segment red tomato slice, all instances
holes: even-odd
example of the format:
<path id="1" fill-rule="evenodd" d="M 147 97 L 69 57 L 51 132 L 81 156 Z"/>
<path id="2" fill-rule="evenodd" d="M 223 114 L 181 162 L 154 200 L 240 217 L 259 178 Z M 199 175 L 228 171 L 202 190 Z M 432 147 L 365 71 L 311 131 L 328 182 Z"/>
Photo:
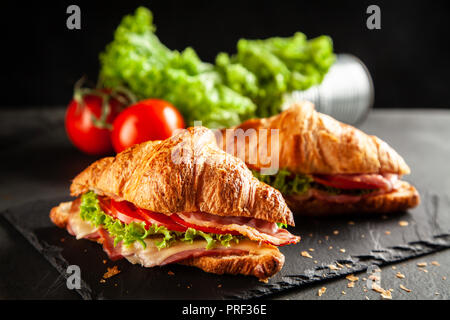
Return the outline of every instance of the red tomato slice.
<path id="1" fill-rule="evenodd" d="M 187 230 L 187 227 L 183 226 L 174 221 L 168 216 L 164 214 L 150 211 L 148 210 L 142 209 L 138 209 L 138 213 L 149 222 L 164 226 L 170 230 L 183 232 Z"/>
<path id="2" fill-rule="evenodd" d="M 122 201 L 118 202 L 111 199 L 111 208 L 113 212 L 113 216 L 117 217 L 118 219 L 127 224 L 131 223 L 132 222 L 142 223 L 142 222 L 146 223 L 145 219 L 138 213 L 136 207 L 132 204 L 131 203 L 126 201 Z"/>
<path id="3" fill-rule="evenodd" d="M 240 233 L 236 231 L 228 230 L 222 230 L 217 228 L 211 227 L 200 226 L 188 223 L 175 214 L 172 214 L 170 217 L 172 220 L 186 227 L 192 228 L 197 230 L 209 233 L 222 234 L 224 234 L 239 235 Z"/>
<path id="4" fill-rule="evenodd" d="M 336 188 L 343 189 L 377 189 L 380 187 L 369 183 L 354 181 L 347 179 L 341 175 L 337 176 L 329 175 L 322 175 L 320 176 L 314 176 L 314 181 L 324 185 Z"/>

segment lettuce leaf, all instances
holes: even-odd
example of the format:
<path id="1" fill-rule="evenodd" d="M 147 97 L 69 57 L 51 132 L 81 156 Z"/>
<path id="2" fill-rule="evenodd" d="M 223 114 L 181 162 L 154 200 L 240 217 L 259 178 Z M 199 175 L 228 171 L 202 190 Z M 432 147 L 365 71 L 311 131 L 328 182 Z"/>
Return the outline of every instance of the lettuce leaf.
<path id="1" fill-rule="evenodd" d="M 155 241 L 155 245 L 160 249 L 167 248 L 177 241 L 183 241 L 192 243 L 195 239 L 202 238 L 207 241 L 206 249 L 213 249 L 219 242 L 222 246 L 229 247 L 233 241 L 237 244 L 244 236 L 236 236 L 229 234 L 216 234 L 203 232 L 189 227 L 185 232 L 180 232 L 169 230 L 165 227 L 153 223 L 147 230 L 144 222 L 141 223 L 133 222 L 126 224 L 104 213 L 100 206 L 97 196 L 94 192 L 90 191 L 81 196 L 80 213 L 82 220 L 87 221 L 96 227 L 101 227 L 108 231 L 109 235 L 114 239 L 114 247 L 120 242 L 124 245 L 130 245 L 137 241 L 146 249 L 146 244 L 144 240 L 149 237 L 154 235 L 158 236 Z"/>
<path id="2" fill-rule="evenodd" d="M 99 77 L 102 84 L 107 87 L 127 86 L 139 99 L 150 98 L 160 98 L 170 101 L 180 110 L 188 125 L 192 125 L 194 120 L 201 120 L 203 125 L 211 128 L 222 127 L 229 127 L 238 123 L 254 114 L 256 106 L 250 99 L 226 86 L 213 65 L 201 61 L 194 50 L 189 47 L 181 52 L 169 49 L 163 45 L 155 34 L 155 29 L 152 13 L 144 7 L 139 7 L 134 14 L 125 16 L 115 32 L 114 39 L 100 55 L 101 68 Z"/>
<path id="3" fill-rule="evenodd" d="M 260 117 L 267 117 L 278 113 L 285 94 L 297 90 L 305 90 L 314 85 L 319 85 L 335 60 L 331 37 L 323 36 L 308 40 L 302 32 L 297 32 L 291 37 L 282 38 L 278 37 L 269 38 L 264 40 L 252 40 L 242 39 L 238 41 L 236 54 L 231 57 L 224 53 L 220 53 L 216 58 L 216 64 L 225 79 L 225 83 L 236 91 L 251 98 L 258 107 L 255 114 Z"/>
<path id="4" fill-rule="evenodd" d="M 253 175 L 261 181 L 273 187 L 278 190 L 285 195 L 298 194 L 302 194 L 307 192 L 312 186 L 313 180 L 309 175 L 299 174 L 294 174 L 289 171 L 285 169 L 281 169 L 274 175 L 263 175 L 256 170 L 252 170 Z"/>
<path id="5" fill-rule="evenodd" d="M 240 39 L 237 44 L 237 53 L 231 57 L 225 53 L 218 53 L 214 64 L 202 62 L 194 50 L 189 47 L 181 52 L 167 48 L 156 36 L 152 13 L 144 7 L 138 7 L 134 14 L 125 16 L 115 32 L 114 39 L 99 56 L 101 66 L 99 80 L 103 86 L 114 88 L 120 86 L 128 87 L 139 99 L 152 98 L 159 98 L 167 100 L 176 106 L 184 117 L 188 125 L 192 125 L 195 120 L 200 120 L 204 126 L 211 128 L 231 127 L 255 116 L 265 117 L 279 113 L 285 93 L 297 90 L 304 90 L 321 82 L 335 60 L 331 38 L 324 36 L 308 40 L 305 35 L 299 32 L 288 38 L 275 37 L 263 40 Z"/>

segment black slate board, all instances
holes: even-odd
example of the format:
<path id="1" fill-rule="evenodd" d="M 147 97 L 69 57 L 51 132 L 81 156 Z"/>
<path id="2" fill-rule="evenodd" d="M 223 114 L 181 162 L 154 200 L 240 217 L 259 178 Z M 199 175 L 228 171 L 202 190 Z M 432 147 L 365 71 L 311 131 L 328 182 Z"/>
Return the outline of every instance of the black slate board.
<path id="1" fill-rule="evenodd" d="M 2 214 L 65 277 L 67 266 L 74 264 L 80 266 L 82 278 L 82 285 L 79 294 L 85 299 L 242 299 L 265 297 L 274 293 L 302 286 L 306 284 L 342 276 L 367 269 L 371 265 L 384 265 L 450 247 L 450 196 L 422 193 L 422 202 L 419 207 L 406 213 L 400 213 L 388 216 L 366 217 L 344 217 L 328 219 L 310 219 L 296 218 L 297 227 L 289 230 L 303 238 L 299 244 L 280 248 L 287 258 L 282 270 L 265 284 L 252 277 L 225 275 L 221 276 L 205 273 L 198 269 L 179 265 L 174 265 L 152 268 L 143 268 L 129 263 L 125 260 L 109 261 L 106 255 L 98 244 L 85 240 L 76 240 L 63 230 L 53 226 L 48 217 L 51 208 L 60 202 L 69 199 L 51 199 L 32 202 L 7 210 Z M 107 268 L 116 265 L 122 272 L 102 283 L 100 281 Z M 335 271 L 327 267 L 337 263 L 345 266 Z M 302 257 L 301 251 L 308 251 L 312 258 Z M 409 226 L 403 227 L 399 225 L 399 221 L 407 221 Z"/>

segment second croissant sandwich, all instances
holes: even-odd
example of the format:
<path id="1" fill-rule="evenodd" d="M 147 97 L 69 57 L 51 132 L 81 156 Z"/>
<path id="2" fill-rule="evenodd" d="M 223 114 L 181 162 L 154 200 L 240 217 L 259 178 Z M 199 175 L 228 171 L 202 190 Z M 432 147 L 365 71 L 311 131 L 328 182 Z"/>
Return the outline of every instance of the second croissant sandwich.
<path id="1" fill-rule="evenodd" d="M 228 152 L 242 158 L 259 179 L 271 185 L 282 192 L 290 208 L 296 213 L 302 215 L 322 215 L 370 213 L 386 213 L 405 210 L 417 206 L 420 200 L 417 190 L 410 184 L 401 180 L 402 175 L 410 174 L 410 169 L 401 156 L 385 142 L 378 138 L 367 134 L 349 125 L 344 124 L 327 115 L 317 112 L 311 102 L 296 103 L 278 115 L 270 118 L 249 120 L 234 128 L 224 129 L 217 136 L 219 146 Z M 270 162 L 271 152 L 276 152 L 279 170 L 275 175 L 264 175 L 259 171 Z M 270 150 L 275 144 L 268 130 L 278 130 L 278 134 L 274 136 L 280 144 L 277 150 Z M 240 133 L 246 139 L 237 142 Z M 261 137 L 264 129 L 265 137 Z"/>
<path id="2" fill-rule="evenodd" d="M 171 263 L 178 263 L 198 267 L 208 272 L 253 275 L 264 281 L 282 268 L 285 258 L 276 247 L 298 242 L 300 238 L 290 233 L 283 227 L 294 224 L 293 217 L 280 192 L 256 179 L 241 160 L 226 153 L 217 147 L 213 133 L 206 128 L 197 127 L 185 130 L 164 141 L 148 142 L 133 146 L 114 157 L 103 158 L 92 164 L 74 179 L 70 189 L 71 195 L 77 197 L 75 201 L 62 203 L 51 210 L 50 218 L 58 226 L 64 228 L 78 239 L 84 238 L 99 242 L 112 260 L 122 258 L 147 267 L 161 266 Z"/>

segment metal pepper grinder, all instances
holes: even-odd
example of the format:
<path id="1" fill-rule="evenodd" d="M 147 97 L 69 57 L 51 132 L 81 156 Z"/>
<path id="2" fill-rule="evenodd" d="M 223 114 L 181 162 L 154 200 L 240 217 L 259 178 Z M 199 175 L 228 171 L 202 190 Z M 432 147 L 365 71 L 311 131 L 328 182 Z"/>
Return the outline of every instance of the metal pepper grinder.
<path id="1" fill-rule="evenodd" d="M 320 85 L 314 86 L 304 91 L 294 91 L 287 96 L 282 106 L 282 110 L 288 108 L 292 102 L 307 100 L 314 103 L 317 111 L 329 115 L 338 120 L 348 124 L 357 125 L 363 121 L 372 107 L 374 100 L 374 88 L 372 79 L 368 70 L 361 60 L 350 54 L 338 54 L 335 62 L 330 68 Z"/>

